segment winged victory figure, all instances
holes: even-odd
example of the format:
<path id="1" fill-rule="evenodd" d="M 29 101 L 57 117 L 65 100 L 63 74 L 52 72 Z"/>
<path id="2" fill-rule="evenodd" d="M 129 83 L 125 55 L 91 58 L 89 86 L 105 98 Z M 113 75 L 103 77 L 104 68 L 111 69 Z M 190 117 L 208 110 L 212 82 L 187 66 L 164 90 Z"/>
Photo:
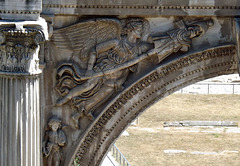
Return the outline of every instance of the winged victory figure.
<path id="1" fill-rule="evenodd" d="M 212 20 L 201 21 L 186 27 L 182 20 L 177 23 L 177 28 L 164 35 L 150 37 L 149 42 L 142 41 L 142 38 L 148 30 L 149 24 L 145 19 L 136 18 L 132 19 L 126 19 L 123 23 L 116 19 L 101 19 L 89 20 L 64 28 L 54 31 L 53 36 L 54 44 L 60 49 L 74 50 L 74 55 L 78 57 L 79 61 L 75 63 L 63 63 L 58 67 L 56 80 L 57 80 L 56 89 L 62 97 L 56 101 L 56 105 L 60 106 L 64 104 L 69 103 L 78 110 L 72 117 L 75 123 L 76 128 L 78 128 L 78 119 L 86 115 L 91 121 L 94 118 L 92 112 L 103 103 L 110 98 L 115 91 L 119 91 L 123 89 L 123 85 L 130 73 L 136 71 L 138 62 L 150 56 L 157 55 L 160 62 L 171 54 L 180 51 L 188 51 L 192 38 L 202 35 L 208 28 L 212 26 Z"/>
<path id="2" fill-rule="evenodd" d="M 99 105 L 108 99 L 113 93 L 115 91 L 121 90 L 123 84 L 126 80 L 130 72 L 134 72 L 136 69 L 136 63 L 128 66 L 122 66 L 127 62 L 133 60 L 154 46 L 152 44 L 141 41 L 141 37 L 147 26 L 147 22 L 142 19 L 135 19 L 127 20 L 123 27 L 118 20 L 104 19 L 99 19 L 99 20 L 83 22 L 66 29 L 61 29 L 53 34 L 55 43 L 59 48 L 72 49 L 78 52 L 79 58 L 86 62 L 85 68 L 81 68 L 77 65 L 73 63 L 64 63 L 59 66 L 57 72 L 57 82 L 56 89 L 63 97 L 56 102 L 57 105 L 62 105 L 70 101 L 71 101 L 72 105 L 78 109 L 77 113 L 73 115 L 73 119 L 76 123 L 78 128 L 78 119 L 84 115 L 88 115 L 89 119 L 93 119 L 92 110 Z M 117 67 L 118 72 L 114 72 L 106 73 L 112 70 L 116 70 Z M 69 38 L 69 42 L 65 41 Z"/>

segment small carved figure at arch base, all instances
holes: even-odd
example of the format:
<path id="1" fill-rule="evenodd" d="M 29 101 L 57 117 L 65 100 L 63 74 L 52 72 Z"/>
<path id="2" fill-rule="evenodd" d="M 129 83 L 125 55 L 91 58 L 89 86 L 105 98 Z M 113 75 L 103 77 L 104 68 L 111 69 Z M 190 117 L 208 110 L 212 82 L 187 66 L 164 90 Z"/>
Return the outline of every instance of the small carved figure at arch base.
<path id="1" fill-rule="evenodd" d="M 60 119 L 55 116 L 54 116 L 49 119 L 49 120 L 46 128 L 44 141 L 43 142 L 43 153 L 44 155 L 47 159 L 47 166 L 59 166 L 61 162 L 63 159 L 63 154 L 61 148 L 65 145 L 67 141 L 66 136 L 62 129 L 62 123 Z"/>

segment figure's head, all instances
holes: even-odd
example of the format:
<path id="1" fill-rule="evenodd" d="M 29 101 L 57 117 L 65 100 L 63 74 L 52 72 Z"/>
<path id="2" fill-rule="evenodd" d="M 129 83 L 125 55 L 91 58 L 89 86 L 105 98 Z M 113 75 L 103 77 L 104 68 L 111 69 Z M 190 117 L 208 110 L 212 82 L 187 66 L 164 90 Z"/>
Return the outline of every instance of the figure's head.
<path id="1" fill-rule="evenodd" d="M 54 116 L 55 117 L 50 118 L 49 123 L 48 121 L 48 125 L 53 131 L 57 131 L 61 126 L 61 120 L 58 118 Z"/>
<path id="2" fill-rule="evenodd" d="M 143 30 L 143 22 L 141 21 L 130 21 L 130 23 L 129 21 L 125 27 L 124 26 L 125 32 L 125 34 L 128 35 L 133 35 L 133 37 L 137 38 L 141 38 L 141 37 Z"/>
<path id="3" fill-rule="evenodd" d="M 214 25 L 214 24 L 213 20 L 209 19 L 211 20 L 201 21 L 197 22 L 193 24 L 189 27 L 188 28 L 189 31 L 191 32 L 190 37 L 191 38 L 201 36 L 203 34 Z"/>
<path id="4" fill-rule="evenodd" d="M 191 26 L 189 27 L 188 28 L 189 33 L 190 31 L 189 36 L 189 38 L 192 38 L 200 36 L 204 33 L 203 32 L 200 26 Z"/>

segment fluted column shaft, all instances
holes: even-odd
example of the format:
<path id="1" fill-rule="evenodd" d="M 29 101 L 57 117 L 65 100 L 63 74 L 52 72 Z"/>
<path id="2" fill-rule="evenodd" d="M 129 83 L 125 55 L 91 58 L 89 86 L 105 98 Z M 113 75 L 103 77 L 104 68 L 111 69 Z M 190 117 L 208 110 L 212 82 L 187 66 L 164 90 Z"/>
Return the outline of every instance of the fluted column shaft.
<path id="1" fill-rule="evenodd" d="M 17 22 L 0 22 L 0 99 L 0 166 L 40 166 L 41 153 L 40 132 L 40 103 L 39 82 L 41 71 L 39 68 L 39 57 L 40 43 L 45 41 L 47 38 L 47 33 L 43 32 L 48 28 L 45 20 L 41 19 L 39 21 Z"/>
<path id="2" fill-rule="evenodd" d="M 0 94 L 1 98 L 0 106 L 1 110 L 0 117 L 1 121 L 0 132 L 1 157 L 0 164 L 2 166 L 40 166 L 40 149 L 41 151 L 40 142 L 40 122 L 39 99 L 39 80 L 38 76 L 31 76 L 27 78 L 19 77 L 13 78 L 4 76 L 0 76 L 0 84 L 1 90 Z"/>

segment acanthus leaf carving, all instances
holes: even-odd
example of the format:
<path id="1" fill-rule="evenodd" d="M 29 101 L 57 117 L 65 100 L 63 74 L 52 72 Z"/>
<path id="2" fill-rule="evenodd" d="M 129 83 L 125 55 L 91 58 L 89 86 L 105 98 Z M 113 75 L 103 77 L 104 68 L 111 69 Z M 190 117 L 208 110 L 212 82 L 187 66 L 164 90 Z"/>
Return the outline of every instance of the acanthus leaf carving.
<path id="1" fill-rule="evenodd" d="M 1 61 L 0 62 L 0 72 L 22 73 L 29 73 L 33 74 L 35 73 L 39 73 L 39 61 L 38 57 L 39 47 L 39 43 L 40 43 L 46 40 L 45 35 L 42 31 L 41 29 L 35 28 L 24 28 L 16 29 L 15 27 L 11 27 L 11 25 L 8 26 L 10 27 L 5 27 L 0 29 L 1 35 L 0 56 Z"/>

